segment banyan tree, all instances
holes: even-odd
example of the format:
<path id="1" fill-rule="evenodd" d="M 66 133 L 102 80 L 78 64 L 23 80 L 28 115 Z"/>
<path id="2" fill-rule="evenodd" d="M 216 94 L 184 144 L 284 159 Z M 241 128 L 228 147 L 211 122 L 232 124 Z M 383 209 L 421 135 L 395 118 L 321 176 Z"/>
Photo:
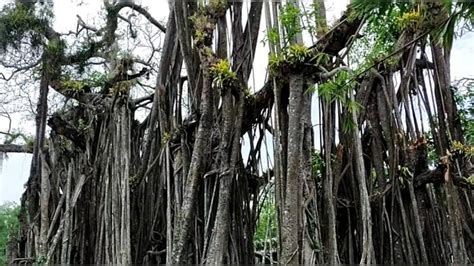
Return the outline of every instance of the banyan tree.
<path id="1" fill-rule="evenodd" d="M 352 1 L 338 20 L 328 23 L 324 1 L 239 1 L 235 0 L 167 1 L 167 21 L 158 21 L 145 6 L 131 1 L 104 1 L 102 22 L 94 25 L 78 16 L 77 31 L 65 33 L 54 30 L 51 18 L 52 2 L 18 1 L 3 8 L 0 15 L 0 41 L 3 67 L 9 67 L 11 75 L 33 72 L 30 78 L 38 96 L 35 108 L 36 136 L 28 145 L 20 145 L 16 135 L 8 134 L 0 152 L 32 152 L 31 172 L 21 201 L 20 232 L 9 247 L 12 262 L 117 264 L 194 263 L 306 263 L 474 263 L 474 188 L 472 116 L 459 101 L 458 93 L 473 84 L 452 82 L 450 58 L 454 33 L 460 27 L 470 30 L 474 9 L 472 2 L 428 1 Z M 129 40 L 144 40 L 143 33 L 154 30 L 161 38 L 150 39 L 156 55 L 144 60 L 137 49 L 131 53 L 121 45 Z M 253 87 L 256 72 L 266 75 L 263 87 Z M 268 62 L 255 61 L 256 53 L 268 53 Z"/>

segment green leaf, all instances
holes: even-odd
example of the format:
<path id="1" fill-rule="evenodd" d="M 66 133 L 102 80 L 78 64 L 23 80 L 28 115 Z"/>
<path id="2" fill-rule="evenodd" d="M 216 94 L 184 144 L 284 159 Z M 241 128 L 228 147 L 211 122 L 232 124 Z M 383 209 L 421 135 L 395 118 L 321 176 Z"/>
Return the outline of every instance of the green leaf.
<path id="1" fill-rule="evenodd" d="M 17 204 L 8 203 L 6 204 L 0 205 L 0 265 L 6 265 L 7 262 L 6 259 L 5 249 L 9 241 L 15 238 L 19 231 L 19 225 L 18 216 L 20 208 Z"/>
<path id="2" fill-rule="evenodd" d="M 284 43 L 285 46 L 291 42 L 296 35 L 302 31 L 301 25 L 300 24 L 300 20 L 302 16 L 300 9 L 292 3 L 288 3 L 282 7 L 279 19 L 286 33 Z"/>

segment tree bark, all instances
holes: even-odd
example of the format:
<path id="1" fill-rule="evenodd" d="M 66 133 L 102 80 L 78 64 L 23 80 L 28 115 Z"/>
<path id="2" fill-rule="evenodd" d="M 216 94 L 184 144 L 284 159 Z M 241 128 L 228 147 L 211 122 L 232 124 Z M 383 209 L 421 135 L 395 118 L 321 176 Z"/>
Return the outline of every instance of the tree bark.
<path id="1" fill-rule="evenodd" d="M 203 80 L 203 88 L 201 98 L 201 107 L 200 105 L 201 115 L 193 149 L 192 157 L 181 209 L 178 219 L 181 223 L 175 233 L 175 243 L 173 249 L 173 263 L 182 264 L 187 262 L 187 246 L 192 228 L 193 215 L 197 191 L 200 179 L 203 174 L 204 157 L 208 150 L 208 145 L 212 127 L 213 99 L 213 91 L 211 85 L 211 78 L 209 70 L 210 62 L 206 55 L 201 53 L 201 65 Z"/>
<path id="2" fill-rule="evenodd" d="M 301 253 L 300 245 L 301 241 L 301 224 L 302 206 L 301 197 L 302 181 L 300 172 L 301 168 L 302 143 L 303 137 L 302 114 L 303 108 L 303 76 L 300 74 L 294 74 L 290 76 L 289 118 L 288 137 L 288 159 L 287 182 L 285 185 L 285 195 L 286 195 L 283 212 L 282 237 L 282 252 L 280 262 L 286 264 L 299 264 Z"/>
<path id="3" fill-rule="evenodd" d="M 372 223 L 370 202 L 368 195 L 366 177 L 366 173 L 364 165 L 363 154 L 361 140 L 359 133 L 358 122 L 356 111 L 354 109 L 351 113 L 352 123 L 357 126 L 352 130 L 354 150 L 353 158 L 355 163 L 355 173 L 358 183 L 359 195 L 361 203 L 362 234 L 363 244 L 361 259 L 360 264 L 371 264 L 375 262 L 375 256 L 372 235 Z M 354 96 L 350 91 L 350 100 L 354 102 Z"/>

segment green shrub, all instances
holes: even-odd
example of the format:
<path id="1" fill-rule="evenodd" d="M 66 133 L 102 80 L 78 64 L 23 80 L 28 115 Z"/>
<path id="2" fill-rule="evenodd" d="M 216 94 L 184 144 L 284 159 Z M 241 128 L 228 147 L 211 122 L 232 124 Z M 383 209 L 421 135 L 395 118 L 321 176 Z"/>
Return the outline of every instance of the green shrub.
<path id="1" fill-rule="evenodd" d="M 13 238 L 18 234 L 19 230 L 19 223 L 18 218 L 19 210 L 19 206 L 13 203 L 7 203 L 0 206 L 0 265 L 4 265 L 7 264 L 6 257 L 6 250 L 9 240 Z"/>
<path id="2" fill-rule="evenodd" d="M 256 250 L 263 250 L 266 244 L 267 250 L 271 246 L 276 249 L 277 245 L 277 224 L 276 219 L 277 219 L 275 202 L 271 199 L 267 197 L 270 195 L 267 195 L 259 207 L 261 208 L 258 220 L 257 226 L 254 237 L 254 243 Z"/>

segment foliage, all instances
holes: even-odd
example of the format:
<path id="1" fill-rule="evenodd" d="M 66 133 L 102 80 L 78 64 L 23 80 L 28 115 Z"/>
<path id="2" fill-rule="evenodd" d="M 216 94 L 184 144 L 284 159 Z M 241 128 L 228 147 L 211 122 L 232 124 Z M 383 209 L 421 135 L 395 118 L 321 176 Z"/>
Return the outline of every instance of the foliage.
<path id="1" fill-rule="evenodd" d="M 194 15 L 189 18 L 192 23 L 193 27 L 193 32 L 194 43 L 198 46 L 205 44 L 208 46 L 212 43 L 212 33 L 214 29 L 214 24 L 212 20 L 208 17 L 209 15 L 206 10 L 201 10 Z"/>
<path id="2" fill-rule="evenodd" d="M 280 35 L 277 28 L 270 28 L 266 33 L 266 39 L 263 40 L 264 43 L 267 39 L 269 42 L 269 43 L 274 45 L 279 43 L 280 41 Z"/>
<path id="3" fill-rule="evenodd" d="M 208 24 L 208 20 L 206 16 L 199 14 L 193 15 L 190 19 L 193 24 L 195 30 L 194 37 L 196 43 L 200 43 L 204 41 L 206 35 L 205 30 L 206 25 Z"/>
<path id="4" fill-rule="evenodd" d="M 347 103 L 347 96 L 352 90 L 355 86 L 357 84 L 353 81 L 352 74 L 346 71 L 341 71 L 335 75 L 335 77 L 328 81 L 317 86 L 310 88 L 315 91 L 322 97 L 329 101 L 338 100 L 343 103 Z"/>
<path id="5" fill-rule="evenodd" d="M 78 129 L 86 131 L 84 130 L 86 130 L 91 126 L 83 119 L 81 118 L 78 119 L 77 127 Z"/>
<path id="6" fill-rule="evenodd" d="M 474 185 L 474 175 L 469 176 L 466 180 L 467 182 L 473 185 Z"/>
<path id="7" fill-rule="evenodd" d="M 225 12 L 226 9 L 228 5 L 228 1 L 226 0 L 210 0 L 210 1 L 209 5 L 211 9 L 215 12 Z"/>
<path id="8" fill-rule="evenodd" d="M 4 144 L 10 144 L 14 143 L 17 139 L 21 138 L 24 142 L 25 143 L 27 143 L 34 140 L 34 137 L 32 136 L 28 136 L 24 134 L 21 132 L 14 131 L 7 134 L 5 139 Z"/>
<path id="9" fill-rule="evenodd" d="M 278 74 L 279 69 L 280 65 L 284 62 L 284 58 L 282 54 L 271 54 L 269 57 L 269 67 L 271 74 L 276 75 Z"/>
<path id="10" fill-rule="evenodd" d="M 323 187 L 323 182 L 326 169 L 326 165 L 323 156 L 322 152 L 313 148 L 311 151 L 311 174 L 312 178 L 315 182 L 317 192 L 318 191 L 322 191 Z M 320 244 L 314 243 L 315 245 L 319 245 Z"/>
<path id="11" fill-rule="evenodd" d="M 35 15 L 33 10 L 21 5 L 15 7 L 13 4 L 7 5 L 0 11 L 0 50 L 5 51 L 9 46 L 17 50 L 20 46 L 20 42 L 25 38 L 29 39 L 32 48 L 38 48 L 42 43 L 42 37 L 47 30 L 48 24 L 48 20 L 45 18 L 39 18 Z"/>
<path id="12" fill-rule="evenodd" d="M 352 132 L 353 130 L 357 128 L 357 126 L 354 122 L 351 116 L 349 114 L 342 117 L 342 132 L 347 133 L 345 134 Z M 354 105 L 358 103 L 351 101 L 348 102 L 350 103 L 354 103 Z"/>
<path id="13" fill-rule="evenodd" d="M 464 133 L 466 144 L 470 145 L 474 145 L 474 80 L 469 79 L 465 79 L 460 81 L 455 82 L 453 88 L 454 99 L 458 109 L 458 113 Z"/>
<path id="14" fill-rule="evenodd" d="M 320 97 L 324 98 L 326 101 L 331 102 L 336 101 L 346 108 L 349 113 L 358 112 L 362 107 L 359 103 L 354 100 L 350 100 L 350 93 L 352 93 L 356 85 L 352 74 L 346 71 L 339 71 L 334 78 L 326 82 L 310 88 L 309 91 L 316 91 Z M 342 117 L 342 131 L 346 133 L 349 132 L 356 127 L 350 115 L 346 115 Z"/>
<path id="15" fill-rule="evenodd" d="M 410 11 L 402 14 L 401 16 L 397 17 L 397 22 L 398 26 L 402 29 L 408 27 L 415 27 L 420 24 L 422 17 L 419 11 Z"/>
<path id="16" fill-rule="evenodd" d="M 428 154 L 427 155 L 428 163 L 430 166 L 434 166 L 439 162 L 439 158 L 438 154 L 435 149 L 433 137 L 431 131 L 429 131 L 424 134 L 424 137 L 427 141 L 427 150 Z M 433 128 L 436 125 L 432 125 Z"/>
<path id="17" fill-rule="evenodd" d="M 101 87 L 107 82 L 107 75 L 104 73 L 98 71 L 94 71 L 89 74 L 83 79 L 74 79 L 71 75 L 67 74 L 63 75 L 61 82 L 61 86 L 66 89 L 76 91 L 81 91 L 86 87 L 92 88 Z"/>
<path id="18" fill-rule="evenodd" d="M 83 87 L 84 89 L 85 84 L 84 82 L 77 80 L 73 80 L 68 79 L 61 81 L 61 86 L 68 90 L 78 91 L 82 91 Z"/>
<path id="19" fill-rule="evenodd" d="M 103 45 L 103 42 L 99 42 L 91 41 L 81 45 L 75 53 L 74 56 L 73 60 L 78 62 L 77 69 L 80 74 L 84 72 L 86 67 L 86 63 L 89 58 L 93 57 L 94 53 L 100 49 Z"/>
<path id="20" fill-rule="evenodd" d="M 163 133 L 162 142 L 165 143 L 166 143 L 170 141 L 172 136 L 171 133 L 167 132 L 165 132 Z"/>
<path id="21" fill-rule="evenodd" d="M 321 33 L 325 33 L 329 31 L 326 21 L 324 17 L 321 17 L 320 12 L 321 7 L 319 2 L 315 1 L 311 4 L 311 8 L 309 14 L 309 15 L 314 18 L 315 22 L 316 25 L 314 27 L 311 23 L 311 19 L 308 19 L 307 24 L 308 22 L 308 30 L 311 34 L 315 35 L 319 32 Z"/>
<path id="22" fill-rule="evenodd" d="M 193 22 L 193 27 L 196 29 L 204 29 L 207 25 L 209 22 L 207 16 L 206 16 L 202 14 L 198 13 L 195 15 L 190 17 L 191 22 Z"/>
<path id="23" fill-rule="evenodd" d="M 224 85 L 227 85 L 232 82 L 236 80 L 236 73 L 231 70 L 231 67 L 229 61 L 225 59 L 220 59 L 215 63 L 211 65 L 210 70 L 211 73 L 214 77 L 214 83 L 216 87 L 223 88 Z"/>
<path id="24" fill-rule="evenodd" d="M 331 60 L 331 55 L 330 55 L 326 53 L 321 53 L 323 52 L 316 54 L 311 60 L 314 64 L 319 66 L 322 65 L 327 65 Z"/>
<path id="25" fill-rule="evenodd" d="M 268 40 L 270 44 L 277 44 L 283 42 L 282 44 L 283 48 L 287 47 L 294 42 L 295 36 L 303 31 L 301 30 L 307 30 L 314 37 L 317 33 L 319 27 L 321 31 L 328 31 L 327 26 L 323 18 L 320 17 L 319 8 L 319 3 L 312 3 L 310 11 L 302 10 L 293 3 L 289 2 L 281 8 L 279 17 L 279 20 L 284 31 L 283 39 L 277 28 L 271 28 L 266 33 L 266 38 L 264 41 Z M 305 23 L 301 23 L 303 18 Z"/>
<path id="26" fill-rule="evenodd" d="M 121 81 L 114 84 L 109 90 L 109 94 L 113 96 L 119 96 L 123 95 L 128 94 L 132 86 L 135 85 L 136 81 L 132 80 L 128 81 Z"/>
<path id="27" fill-rule="evenodd" d="M 59 39 L 54 39 L 50 41 L 46 47 L 46 51 L 51 55 L 60 57 L 61 56 L 64 54 L 64 51 L 66 47 L 66 45 L 64 41 Z"/>
<path id="28" fill-rule="evenodd" d="M 8 203 L 0 206 L 0 265 L 7 265 L 6 256 L 6 249 L 8 242 L 18 234 L 19 230 L 19 223 L 18 218 L 19 210 L 19 206 L 15 204 Z"/>
<path id="29" fill-rule="evenodd" d="M 96 87 L 100 87 L 104 85 L 107 80 L 107 75 L 104 73 L 96 71 L 94 71 L 86 78 L 85 82 L 88 86 L 92 88 Z"/>
<path id="30" fill-rule="evenodd" d="M 277 238 L 276 207 L 275 203 L 270 199 L 267 196 L 262 203 L 260 207 L 261 209 L 255 233 L 254 238 L 254 242 L 256 250 L 263 250 L 265 245 L 268 247 L 270 243 L 272 247 L 277 247 Z"/>
<path id="31" fill-rule="evenodd" d="M 310 50 L 306 47 L 302 45 L 298 44 L 293 44 L 285 51 L 285 55 L 286 59 L 290 64 L 294 64 L 304 62 L 310 55 Z"/>
<path id="32" fill-rule="evenodd" d="M 131 175 L 133 176 L 129 176 L 129 186 L 132 188 L 137 188 L 135 187 L 139 184 L 139 180 L 136 175 Z"/>
<path id="33" fill-rule="evenodd" d="M 270 71 L 274 76 L 281 72 L 286 72 L 284 68 L 292 68 L 297 67 L 303 63 L 311 59 L 311 53 L 310 49 L 302 45 L 298 44 L 294 44 L 284 49 L 280 54 L 275 54 L 270 56 L 269 61 L 269 65 Z"/>
<path id="34" fill-rule="evenodd" d="M 36 264 L 40 265 L 44 265 L 45 264 L 47 259 L 46 256 L 40 256 L 36 258 Z"/>
<path id="35" fill-rule="evenodd" d="M 368 0 L 352 0 L 351 3 L 352 12 L 350 13 L 351 18 L 359 18 L 376 16 L 382 14 L 383 14 L 391 7 L 391 3 L 390 1 Z"/>
<path id="36" fill-rule="evenodd" d="M 196 43 L 200 43 L 204 41 L 205 37 L 205 33 L 203 31 L 199 30 L 197 31 L 196 31 L 194 36 L 195 40 Z"/>
<path id="37" fill-rule="evenodd" d="M 400 182 L 399 184 L 402 189 L 405 189 L 408 184 L 406 183 L 413 179 L 413 174 L 409 167 L 405 166 L 399 166 L 399 172 L 398 181 Z"/>
<path id="38" fill-rule="evenodd" d="M 394 5 L 389 2 L 369 1 L 355 0 L 353 4 L 354 12 L 350 13 L 357 17 L 366 15 L 367 22 L 362 30 L 363 37 L 356 40 L 354 47 L 350 52 L 351 63 L 358 66 L 357 72 L 363 70 L 377 62 L 392 52 L 404 26 L 409 23 L 415 16 L 412 12 L 410 3 L 398 3 Z M 387 64 L 393 64 L 394 58 Z M 382 21 L 385 23 L 380 23 Z"/>
<path id="39" fill-rule="evenodd" d="M 313 149 L 311 153 L 311 163 L 312 175 L 314 178 L 319 177 L 321 177 L 323 173 L 324 163 L 324 161 L 319 151 Z"/>
<path id="40" fill-rule="evenodd" d="M 441 41 L 446 48 L 451 49 L 452 45 L 454 39 L 457 26 L 462 25 L 467 29 L 471 29 L 474 24 L 474 3 L 471 1 L 462 1 L 455 3 L 451 0 L 447 0 L 445 4 L 446 7 L 451 9 L 452 13 L 449 17 L 447 22 L 442 25 L 437 29 L 433 33 L 433 37 L 439 41 Z"/>
<path id="41" fill-rule="evenodd" d="M 301 33 L 302 29 L 300 24 L 300 20 L 302 16 L 300 9 L 296 5 L 292 3 L 288 3 L 282 7 L 279 19 L 283 28 L 285 31 L 285 38 L 283 46 L 287 46 L 294 39 L 297 34 Z"/>
<path id="42" fill-rule="evenodd" d="M 464 154 L 470 157 L 474 156 L 474 146 L 469 145 L 465 145 L 458 141 L 453 141 L 451 147 L 451 152 L 456 152 Z"/>

